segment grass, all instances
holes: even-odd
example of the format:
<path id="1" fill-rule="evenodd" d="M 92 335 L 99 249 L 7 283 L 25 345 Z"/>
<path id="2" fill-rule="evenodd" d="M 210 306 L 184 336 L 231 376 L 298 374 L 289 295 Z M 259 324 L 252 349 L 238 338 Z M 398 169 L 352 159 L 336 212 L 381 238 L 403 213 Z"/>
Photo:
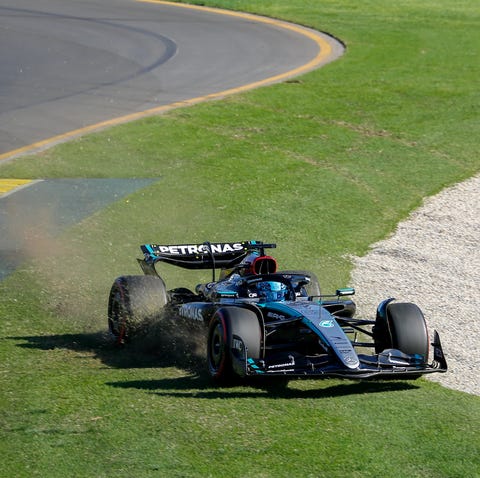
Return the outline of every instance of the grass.
<path id="1" fill-rule="evenodd" d="M 104 337 L 107 292 L 116 275 L 140 272 L 135 262 L 139 243 L 259 239 L 278 242 L 277 257 L 283 269 L 306 268 L 316 271 L 325 290 L 349 284 L 350 254 L 365 254 L 370 244 L 390 233 L 425 197 L 480 171 L 476 140 L 478 136 L 478 22 L 480 13 L 474 0 L 378 2 L 286 0 L 237 2 L 225 0 L 206 4 L 272 15 L 329 32 L 345 42 L 348 50 L 341 59 L 300 79 L 113 128 L 0 166 L 0 177 L 156 177 L 158 182 L 102 210 L 58 238 L 49 238 L 16 273 L 0 283 L 0 457 L 0 476 L 148 477 L 247 476 L 461 477 L 478 476 L 480 443 L 475 425 L 480 420 L 479 398 L 449 390 L 427 381 L 360 384 L 348 381 L 294 382 L 287 390 L 267 391 L 255 387 L 213 388 L 198 365 L 187 356 L 168 362 L 140 345 L 119 355 Z M 168 269 L 173 286 L 187 278 Z"/>
<path id="2" fill-rule="evenodd" d="M 349 381 L 295 382 L 288 389 L 269 392 L 255 387 L 212 388 L 206 377 L 165 364 L 160 367 L 151 354 L 134 353 L 122 355 L 106 346 L 101 334 L 66 334 L 19 336 L 6 339 L 3 349 L 9 350 L 7 363 L 14 362 L 17 376 L 5 394 L 9 419 L 2 426 L 2 433 L 10 442 L 2 441 L 4 465 L 1 476 L 69 476 L 157 476 L 414 476 L 472 476 L 478 464 L 478 441 L 475 422 L 478 417 L 478 398 L 446 390 L 427 381 L 413 382 L 354 383 Z"/>

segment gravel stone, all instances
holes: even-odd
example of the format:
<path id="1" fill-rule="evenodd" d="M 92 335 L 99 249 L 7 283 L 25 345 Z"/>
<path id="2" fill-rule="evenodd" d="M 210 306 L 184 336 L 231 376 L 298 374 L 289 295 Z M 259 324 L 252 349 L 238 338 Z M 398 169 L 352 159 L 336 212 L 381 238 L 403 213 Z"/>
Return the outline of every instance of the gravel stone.
<path id="1" fill-rule="evenodd" d="M 432 374 L 427 377 L 450 388 L 480 396 L 480 320 L 479 315 L 480 305 L 480 175 L 446 189 L 437 195 L 426 199 L 422 207 L 412 213 L 408 219 L 400 224 L 393 236 L 372 245 L 371 250 L 365 257 L 353 257 L 352 285 L 357 289 L 356 299 L 358 315 L 368 318 L 374 316 L 378 304 L 385 298 L 394 297 L 399 301 L 415 302 L 423 310 L 430 332 L 433 328 L 439 332 L 449 368 L 446 374 Z"/>

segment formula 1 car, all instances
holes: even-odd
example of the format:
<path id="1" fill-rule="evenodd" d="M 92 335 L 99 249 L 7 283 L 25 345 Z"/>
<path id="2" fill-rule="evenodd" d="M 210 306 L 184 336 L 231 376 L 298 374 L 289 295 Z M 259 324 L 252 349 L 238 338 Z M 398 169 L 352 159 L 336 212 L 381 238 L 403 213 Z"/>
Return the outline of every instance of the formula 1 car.
<path id="1" fill-rule="evenodd" d="M 187 333 L 195 325 L 200 325 L 205 332 L 208 370 L 212 378 L 220 383 L 251 376 L 296 378 L 301 377 L 323 378 L 340 377 L 352 379 L 393 378 L 415 379 L 421 375 L 436 372 L 446 372 L 447 368 L 438 333 L 434 332 L 432 341 L 433 359 L 429 362 L 430 342 L 424 315 L 414 303 L 399 303 L 390 297 L 379 304 L 375 320 L 353 318 L 356 308 L 351 296 L 356 292 L 350 288 L 339 289 L 333 295 L 322 295 L 317 278 L 313 273 L 300 270 L 277 271 L 276 260 L 264 252 L 277 246 L 257 241 L 168 245 L 145 244 L 140 247 L 145 257 L 138 261 L 145 275 L 123 276 L 115 280 L 110 292 L 108 306 L 109 330 L 118 344 L 124 344 L 148 318 L 168 315 Z M 196 286 L 195 291 L 185 288 L 167 289 L 156 268 L 160 262 L 190 269 L 212 269 L 212 281 Z M 219 268 L 220 272 L 218 280 L 214 276 Z"/>

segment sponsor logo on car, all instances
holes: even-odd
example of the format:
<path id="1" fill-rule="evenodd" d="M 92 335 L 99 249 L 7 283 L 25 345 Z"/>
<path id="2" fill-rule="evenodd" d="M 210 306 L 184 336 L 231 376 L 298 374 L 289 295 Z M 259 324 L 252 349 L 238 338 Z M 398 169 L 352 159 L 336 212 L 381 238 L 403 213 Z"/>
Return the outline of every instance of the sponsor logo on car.
<path id="1" fill-rule="evenodd" d="M 197 307 L 191 304 L 186 304 L 179 308 L 179 315 L 184 318 L 199 321 L 203 321 L 204 319 L 201 311 L 202 310 Z"/>
<path id="2" fill-rule="evenodd" d="M 325 328 L 330 328 L 334 327 L 334 321 L 332 320 L 323 320 L 319 322 L 319 326 Z"/>
<path id="3" fill-rule="evenodd" d="M 208 245 L 204 244 L 194 245 L 196 244 L 188 245 L 189 244 L 181 245 L 151 245 L 156 253 L 174 255 L 187 255 L 204 254 L 209 253 L 209 249 L 213 254 L 218 254 L 239 251 L 243 250 L 243 245 L 240 243 L 219 243 L 215 244 L 213 243 Z"/>
<path id="4" fill-rule="evenodd" d="M 232 348 L 241 352 L 244 348 L 244 342 L 238 339 L 234 338 L 232 340 Z"/>
<path id="5" fill-rule="evenodd" d="M 281 320 L 285 319 L 285 316 L 283 315 L 272 312 L 268 312 L 267 315 L 267 317 L 275 319 Z"/>

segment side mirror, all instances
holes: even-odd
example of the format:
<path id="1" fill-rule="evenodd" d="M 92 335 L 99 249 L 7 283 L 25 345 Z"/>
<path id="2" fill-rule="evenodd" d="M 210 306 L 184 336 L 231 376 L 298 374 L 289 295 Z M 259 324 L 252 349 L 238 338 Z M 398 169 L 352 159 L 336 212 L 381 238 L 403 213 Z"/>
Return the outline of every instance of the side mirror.
<path id="1" fill-rule="evenodd" d="M 353 288 L 343 288 L 341 289 L 337 289 L 336 291 L 336 295 L 339 297 L 350 296 L 355 294 L 355 289 Z"/>

